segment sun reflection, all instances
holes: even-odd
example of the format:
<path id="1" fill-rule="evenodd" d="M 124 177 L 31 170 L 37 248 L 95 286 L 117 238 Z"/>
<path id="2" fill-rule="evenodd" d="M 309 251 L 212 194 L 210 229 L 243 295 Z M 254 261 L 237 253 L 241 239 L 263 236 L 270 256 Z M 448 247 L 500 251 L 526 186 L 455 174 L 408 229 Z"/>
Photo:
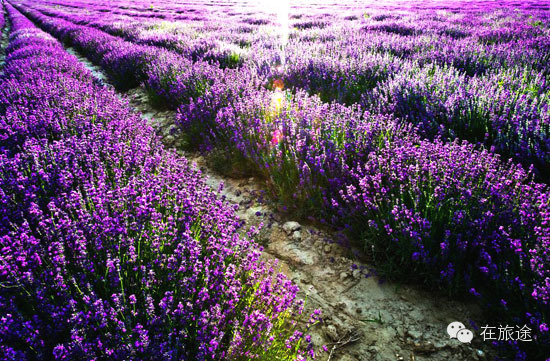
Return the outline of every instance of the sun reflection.
<path id="1" fill-rule="evenodd" d="M 276 146 L 280 143 L 283 138 L 283 134 L 281 130 L 279 129 L 277 129 L 273 132 L 272 137 L 270 143 L 272 146 Z"/>
<path id="2" fill-rule="evenodd" d="M 271 103 L 272 107 L 275 111 L 275 113 L 279 113 L 282 107 L 282 104 L 285 97 L 285 92 L 283 91 L 284 85 L 284 83 L 282 79 L 278 78 L 273 81 L 273 92 L 271 98 Z"/>
<path id="3" fill-rule="evenodd" d="M 277 113 L 279 113 L 282 107 L 282 105 L 284 98 L 284 92 L 283 92 L 280 90 L 276 90 L 272 95 L 272 106 Z"/>
<path id="4" fill-rule="evenodd" d="M 274 14 L 276 17 L 276 22 L 278 25 L 277 34 L 280 39 L 279 48 L 279 54 L 281 63 L 284 68 L 286 61 L 285 51 L 287 43 L 288 43 L 290 27 L 289 26 L 289 22 L 290 0 L 280 0 L 276 1 L 270 0 L 257 0 L 259 6 L 263 12 L 270 14 Z"/>
<path id="5" fill-rule="evenodd" d="M 278 78 L 273 81 L 273 88 L 277 90 L 283 90 L 284 86 L 284 83 L 282 79 Z"/>

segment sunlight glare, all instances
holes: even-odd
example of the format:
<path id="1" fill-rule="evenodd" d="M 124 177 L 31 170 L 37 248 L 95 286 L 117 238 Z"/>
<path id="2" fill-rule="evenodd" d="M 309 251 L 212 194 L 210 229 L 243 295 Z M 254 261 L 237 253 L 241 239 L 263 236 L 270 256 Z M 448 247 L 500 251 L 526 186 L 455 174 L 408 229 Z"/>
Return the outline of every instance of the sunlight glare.
<path id="1" fill-rule="evenodd" d="M 257 0 L 259 6 L 262 11 L 268 14 L 272 14 L 276 15 L 276 22 L 278 26 L 278 34 L 277 34 L 280 38 L 280 55 L 281 63 L 284 68 L 285 64 L 285 49 L 288 42 L 289 34 L 289 22 L 290 0 L 280 0 L 276 1 L 266 0 Z"/>

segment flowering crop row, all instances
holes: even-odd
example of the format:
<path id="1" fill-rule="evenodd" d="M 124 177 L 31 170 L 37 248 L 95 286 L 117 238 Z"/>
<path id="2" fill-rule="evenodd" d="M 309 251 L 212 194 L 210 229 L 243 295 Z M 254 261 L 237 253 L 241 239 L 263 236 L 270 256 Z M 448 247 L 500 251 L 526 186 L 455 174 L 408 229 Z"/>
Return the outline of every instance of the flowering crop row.
<path id="1" fill-rule="evenodd" d="M 550 43 L 547 31 L 525 15 L 509 10 L 490 22 L 480 22 L 478 14 L 473 18 L 440 18 L 430 13 L 406 17 L 398 23 L 394 19 L 364 20 L 368 25 L 355 24 L 318 29 L 316 33 L 292 36 L 285 46 L 285 66 L 282 72 L 266 65 L 282 61 L 276 38 L 250 34 L 246 42 L 251 44 L 246 54 L 226 44 L 240 42 L 234 35 L 242 32 L 242 22 L 228 22 L 222 30 L 209 23 L 202 26 L 200 36 L 196 28 L 179 26 L 164 31 L 166 20 L 143 23 L 117 13 L 99 18 L 93 12 L 88 15 L 37 6 L 42 13 L 102 30 L 139 45 L 153 45 L 179 53 L 190 61 L 210 63 L 223 68 L 240 66 L 243 72 L 273 79 L 281 78 L 287 87 L 306 90 L 311 94 L 318 94 L 323 101 L 337 101 L 348 105 L 357 103 L 369 111 L 395 115 L 399 119 L 416 124 L 423 138 L 449 141 L 459 139 L 482 144 L 493 151 L 522 163 L 527 168 L 533 164 L 538 178 L 543 180 L 550 176 L 550 86 L 547 81 L 550 61 Z M 466 31 L 462 37 L 448 29 Z M 444 25 L 444 20 L 450 20 L 452 25 Z"/>
<path id="2" fill-rule="evenodd" d="M 0 288 L 0 357 L 7 360 L 52 359 L 228 360 L 235 359 L 291 360 L 305 358 L 299 348 L 302 335 L 296 328 L 304 303 L 296 298 L 297 287 L 270 266 L 259 261 L 260 250 L 250 238 L 254 230 L 246 236 L 239 235 L 240 223 L 232 206 L 219 199 L 205 183 L 199 171 L 191 167 L 186 160 L 163 148 L 152 128 L 112 91 L 98 84 L 90 73 L 52 37 L 40 30 L 11 6 L 7 5 L 12 27 L 4 72 L 0 80 Z"/>
<path id="3" fill-rule="evenodd" d="M 386 273 L 398 278 L 414 277 L 430 284 L 448 288 L 450 293 L 467 292 L 477 297 L 497 319 L 527 324 L 536 331 L 535 343 L 523 345 L 525 351 L 517 350 L 518 359 L 527 351 L 532 359 L 548 353 L 550 341 L 547 325 L 550 319 L 550 192 L 547 186 L 533 182 L 523 168 L 469 143 L 457 141 L 425 140 L 420 129 L 393 117 L 394 111 L 366 111 L 358 106 L 323 103 L 320 98 L 302 91 L 290 92 L 265 89 L 258 74 L 252 71 L 223 69 L 203 61 L 195 62 L 176 53 L 156 47 L 134 44 L 95 29 L 45 15 L 38 11 L 20 7 L 34 20 L 54 35 L 76 46 L 110 72 L 118 66 L 143 83 L 155 98 L 172 107 L 178 106 L 178 123 L 191 138 L 228 151 L 232 159 L 241 159 L 269 180 L 273 195 L 288 205 L 345 227 L 370 250 Z M 426 78 L 438 80 L 437 89 L 448 86 L 442 71 L 436 75 L 427 73 Z M 513 85 L 517 77 L 512 70 L 507 81 Z M 448 78 L 465 76 L 450 70 Z M 388 77 L 390 85 L 397 80 Z"/>

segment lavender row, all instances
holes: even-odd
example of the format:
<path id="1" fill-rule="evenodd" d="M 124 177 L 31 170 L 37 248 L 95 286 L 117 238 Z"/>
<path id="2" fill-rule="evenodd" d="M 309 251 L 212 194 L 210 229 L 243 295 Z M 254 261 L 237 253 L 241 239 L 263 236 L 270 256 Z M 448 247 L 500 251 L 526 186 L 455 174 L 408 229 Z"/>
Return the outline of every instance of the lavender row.
<path id="1" fill-rule="evenodd" d="M 197 105 L 197 100 L 201 110 L 206 113 L 203 128 L 208 126 L 208 118 L 213 119 L 218 109 L 228 104 L 235 95 L 247 91 L 256 91 L 262 87 L 261 80 L 256 73 L 232 69 L 223 69 L 203 61 L 194 62 L 172 51 L 154 46 L 138 45 L 90 27 L 75 24 L 66 20 L 47 16 L 38 11 L 25 8 L 24 12 L 43 27 L 62 41 L 75 47 L 97 64 L 104 68 L 115 85 L 122 90 L 134 87 L 139 84 L 143 84 L 158 105 L 174 109 L 185 107 L 188 114 L 198 120 L 199 112 L 193 110 Z M 217 99 L 205 99 L 212 93 L 212 89 L 219 89 L 223 94 Z"/>
<path id="2" fill-rule="evenodd" d="M 366 19 L 354 17 L 343 26 L 336 26 L 334 17 L 326 17 L 327 20 L 305 21 L 301 18 L 292 26 L 296 27 L 290 33 L 290 41 L 286 48 L 286 63 L 296 65 L 320 53 L 336 60 L 351 61 L 361 65 L 358 54 L 374 51 L 394 55 L 402 59 L 409 58 L 425 63 L 450 64 L 472 74 L 482 73 L 488 69 L 508 65 L 545 66 L 549 48 L 543 31 L 534 25 L 536 20 L 523 24 L 524 18 L 510 11 L 508 15 L 515 17 L 509 24 L 497 24 L 502 27 L 494 31 L 492 24 L 480 22 L 474 25 L 480 29 L 471 34 L 463 29 L 472 24 L 461 19 L 447 18 L 427 13 L 420 16 L 405 15 L 402 20 L 397 16 L 373 16 Z M 129 15 L 120 15 L 116 12 L 105 13 L 105 9 L 95 10 L 96 4 L 80 4 L 87 7 L 87 14 L 62 11 L 55 2 L 57 8 L 40 7 L 41 11 L 53 16 L 59 16 L 98 28 L 141 44 L 155 44 L 196 57 L 225 43 L 230 42 L 250 50 L 246 56 L 255 62 L 264 63 L 269 58 L 273 58 L 274 52 L 269 50 L 277 47 L 277 39 L 272 36 L 268 38 L 257 35 L 267 31 L 274 31 L 273 22 L 263 17 L 226 22 L 223 28 L 214 22 L 205 22 L 199 30 L 191 23 L 175 23 L 171 26 L 166 26 L 167 20 L 138 21 Z M 200 40 L 198 48 L 190 49 L 188 44 L 194 44 L 197 36 Z M 495 47 L 488 39 L 500 38 Z M 449 29 L 445 24 L 449 19 L 453 23 Z M 413 29 L 404 34 L 400 29 Z M 500 15 L 500 19 L 506 19 L 505 15 Z M 509 52 L 510 45 L 515 49 Z M 238 56 L 239 51 L 233 55 Z"/>
<path id="3" fill-rule="evenodd" d="M 308 59 L 317 53 L 329 55 L 336 59 L 355 60 L 358 54 L 373 51 L 392 54 L 402 59 L 409 58 L 424 63 L 433 63 L 453 65 L 471 75 L 484 73 L 489 68 L 516 65 L 546 68 L 550 48 L 540 19 L 544 19 L 544 13 L 534 18 L 510 9 L 499 14 L 494 8 L 495 17 L 489 21 L 482 18 L 479 13 L 465 14 L 464 8 L 459 15 L 436 15 L 430 12 L 410 13 L 403 15 L 389 15 L 383 13 L 379 15 L 347 16 L 343 25 L 337 24 L 338 18 L 324 14 L 309 16 L 307 20 L 301 17 L 290 24 L 290 41 L 287 47 L 287 63 L 294 64 L 295 60 Z M 224 23 L 223 28 L 213 21 L 202 20 L 200 30 L 191 23 L 176 23 L 166 27 L 167 21 L 159 19 L 144 22 L 135 20 L 135 12 L 121 15 L 115 11 L 106 11 L 102 6 L 95 3 L 82 3 L 73 6 L 86 7 L 88 14 L 62 11 L 64 5 L 53 2 L 48 7 L 40 6 L 41 10 L 53 16 L 60 16 L 99 28 L 113 34 L 124 36 L 128 40 L 144 43 L 149 42 L 183 51 L 186 42 L 193 42 L 194 36 L 205 40 L 207 47 L 218 47 L 216 40 L 237 41 L 241 45 L 246 38 L 245 47 L 252 46 L 251 56 L 255 58 L 260 47 L 271 48 L 277 45 L 277 39 L 273 36 L 257 46 L 262 40 L 258 33 L 275 30 L 274 21 L 261 14 L 256 18 L 245 18 L 234 16 Z M 266 52 L 260 51 L 261 56 L 269 56 Z M 102 15 L 100 20 L 96 19 L 98 14 Z M 54 3 L 57 8 L 50 8 Z M 170 18 L 175 21 L 182 19 Z"/>
<path id="4" fill-rule="evenodd" d="M 341 225 L 368 250 L 372 250 L 379 269 L 400 280 L 411 278 L 411 269 L 415 270 L 413 277 L 433 286 L 445 287 L 450 294 L 469 292 L 501 319 L 524 321 L 537 332 L 537 343 L 543 352 L 548 352 L 549 280 L 550 191 L 547 186 L 534 183 L 521 166 L 504 162 L 498 156 L 467 143 L 448 143 L 423 141 L 412 127 L 393 118 L 335 104 L 328 105 L 302 92 L 295 93 L 247 90 L 237 94 L 229 92 L 223 87 L 212 87 L 208 94 L 179 109 L 179 124 L 190 137 L 208 139 L 211 145 L 230 152 L 226 162 L 239 161 L 268 180 L 274 198 L 306 215 L 314 215 L 333 225 Z M 212 116 L 209 105 L 224 103 L 229 94 L 231 101 Z M 538 352 L 536 347 L 529 349 L 531 356 Z"/>
<path id="5" fill-rule="evenodd" d="M 171 28 L 166 22 L 152 21 L 145 24 L 134 20 L 126 16 L 120 17 L 114 14 L 103 14 L 99 21 L 96 13 L 80 14 L 68 13 L 57 8 L 52 9 L 34 5 L 33 8 L 40 11 L 46 15 L 64 19 L 76 24 L 89 26 L 140 45 L 152 45 L 176 52 L 193 61 L 205 61 L 223 67 L 234 68 L 242 65 L 243 60 L 240 56 L 241 51 L 238 45 L 232 45 L 225 38 L 222 46 L 213 32 L 211 36 L 204 36 L 194 29 L 182 25 L 165 32 L 162 28 Z"/>
<path id="6" fill-rule="evenodd" d="M 259 249 L 250 238 L 239 235 L 240 222 L 230 205 L 220 200 L 205 183 L 200 173 L 181 158 L 163 148 L 153 130 L 110 90 L 97 84 L 91 74 L 53 38 L 36 28 L 29 20 L 7 5 L 13 30 L 7 52 L 5 74 L 0 80 L 0 205 L 0 260 L 0 282 L 0 353 L 8 360 L 44 359 L 175 359 L 220 360 L 250 358 L 273 360 L 305 359 L 306 355 L 298 347 L 303 336 L 296 328 L 304 303 L 295 297 L 298 289 L 281 274 L 259 261 Z"/>
<path id="7" fill-rule="evenodd" d="M 492 72 L 482 77 L 470 78 L 450 67 L 428 66 L 421 68 L 417 66 L 404 64 L 400 71 L 381 83 L 371 91 L 363 94 L 361 103 L 369 110 L 392 115 L 417 125 L 421 135 L 428 139 L 440 138 L 444 140 L 464 139 L 473 143 L 482 144 L 488 149 L 522 164 L 527 168 L 533 165 L 539 178 L 546 181 L 550 175 L 550 85 L 546 74 L 516 67 Z"/>
<path id="8" fill-rule="evenodd" d="M 531 181 L 529 175 L 519 166 L 501 161 L 499 157 L 487 151 L 479 151 L 472 144 L 423 141 L 411 127 L 386 115 L 365 112 L 356 107 L 322 103 L 319 98 L 300 92 L 294 94 L 280 90 L 273 92 L 242 81 L 238 72 L 231 78 L 210 77 L 207 67 L 163 77 L 164 71 L 156 72 L 158 63 L 169 70 L 188 60 L 167 57 L 152 61 L 147 74 L 158 74 L 153 82 L 164 84 L 157 79 L 166 79 L 164 97 L 185 103 L 180 106 L 178 122 L 192 138 L 209 140 L 209 144 L 231 152 L 228 161 L 239 159 L 269 179 L 274 197 L 311 214 L 348 228 L 369 250 L 373 249 L 379 265 L 393 271 L 393 276 L 403 279 L 414 274 L 430 284 L 448 288 L 451 293 L 470 292 L 501 319 L 527 323 L 536 333 L 536 345 L 525 349 L 531 355 L 540 355 L 548 350 L 549 287 L 548 248 L 550 198 L 548 188 Z M 64 26 L 75 26 L 62 20 L 48 18 L 29 10 L 31 16 L 60 37 L 64 32 Z M 93 38 L 95 31 L 89 32 L 89 52 L 93 55 L 93 44 L 109 45 Z M 170 96 L 170 89 L 188 89 L 194 97 L 183 99 L 179 90 Z M 207 79 L 206 86 L 193 87 L 196 77 Z M 395 269 L 404 269 L 406 273 L 396 273 Z"/>
<path id="9" fill-rule="evenodd" d="M 357 48 L 368 49 L 381 42 L 382 37 L 377 32 L 358 37 L 347 31 L 342 34 L 347 41 L 342 55 L 342 44 L 338 43 L 319 48 L 318 42 L 291 41 L 287 47 L 288 64 L 283 72 L 270 70 L 265 75 L 274 79 L 282 79 L 285 86 L 304 89 L 313 94 L 319 94 L 324 101 L 337 101 L 347 104 L 360 103 L 363 107 L 372 111 L 392 114 L 403 120 L 417 125 L 422 136 L 428 139 L 441 138 L 445 140 L 462 139 L 481 144 L 498 153 L 511 158 L 527 167 L 533 164 L 540 179 L 545 179 L 550 173 L 550 130 L 549 89 L 547 83 L 547 70 L 525 69 L 524 64 L 534 65 L 534 59 L 541 59 L 540 49 L 533 47 L 528 51 L 521 49 L 522 43 L 517 43 L 515 52 L 509 52 L 507 43 L 503 44 L 502 54 L 516 54 L 521 57 L 531 53 L 523 63 L 513 59 L 503 60 L 506 67 L 491 71 L 482 77 L 470 77 L 452 67 L 433 65 L 418 58 L 406 61 L 387 52 L 350 51 Z M 67 15 L 58 10 L 50 10 L 45 13 L 98 27 L 110 33 L 121 34 L 129 40 L 140 44 L 149 43 L 177 51 L 191 61 L 202 59 L 197 49 L 188 51 L 171 45 L 188 43 L 174 34 L 171 41 L 155 32 L 157 39 L 148 35 L 144 37 L 135 23 L 117 22 L 108 18 L 97 21 L 94 16 Z M 262 78 L 263 68 L 278 59 L 262 59 L 264 52 L 254 49 L 253 53 L 258 54 L 253 62 L 258 69 L 247 67 L 241 70 L 246 73 L 257 73 Z M 529 48 L 534 41 L 536 45 L 540 34 L 530 25 L 520 26 L 515 23 L 518 28 L 508 41 L 535 33 L 525 47 Z M 387 44 L 407 44 L 397 35 L 382 41 Z M 463 45 L 452 42 L 446 45 L 446 49 L 462 49 L 458 54 L 465 54 Z M 222 72 L 216 71 L 215 66 L 210 68 L 217 76 L 225 76 Z M 472 51 L 479 52 L 475 44 L 467 44 Z M 435 40 L 420 42 L 422 48 Z M 215 48 L 215 44 L 211 43 L 202 50 Z M 217 60 L 229 59 L 225 55 Z M 322 56 L 310 57 L 319 52 Z M 543 66 L 549 62 L 541 60 Z"/>

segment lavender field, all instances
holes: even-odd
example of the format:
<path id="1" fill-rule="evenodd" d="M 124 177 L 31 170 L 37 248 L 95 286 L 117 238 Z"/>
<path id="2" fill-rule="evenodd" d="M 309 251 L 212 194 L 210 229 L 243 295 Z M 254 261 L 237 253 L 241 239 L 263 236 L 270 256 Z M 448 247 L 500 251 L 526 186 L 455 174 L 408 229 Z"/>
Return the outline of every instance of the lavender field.
<path id="1" fill-rule="evenodd" d="M 0 0 L 0 323 L 0 360 L 498 360 L 550 360 L 550 2 L 529 0 L 481 1 L 224 0 Z M 475 334 L 472 343 L 448 339 L 446 328 L 451 321 L 463 321 Z M 481 334 L 484 325 L 528 329 L 530 338 Z M 461 304 L 478 312 L 454 314 L 451 306 L 434 306 L 435 316 L 424 316 L 427 301 L 440 305 Z M 396 288 L 410 286 L 424 296 L 400 300 Z M 412 317 L 424 328 L 413 332 Z M 377 296 L 381 309 L 369 309 Z"/>

